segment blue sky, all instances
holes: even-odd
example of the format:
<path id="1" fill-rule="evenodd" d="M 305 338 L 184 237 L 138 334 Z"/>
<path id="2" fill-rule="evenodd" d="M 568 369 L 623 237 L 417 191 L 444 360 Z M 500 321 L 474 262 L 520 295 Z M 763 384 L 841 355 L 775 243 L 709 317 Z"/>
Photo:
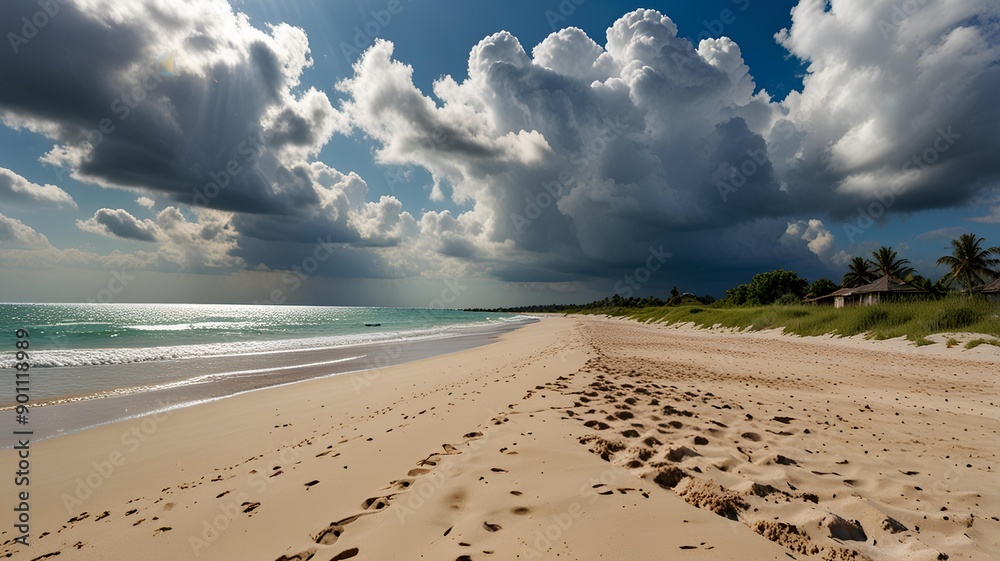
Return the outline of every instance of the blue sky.
<path id="1" fill-rule="evenodd" d="M 6 258 L 0 300 L 74 301 L 91 297 L 117 266 L 144 278 L 116 297 L 121 300 L 265 301 L 274 290 L 299 303 L 422 305 L 443 279 L 467 278 L 473 285 L 459 305 L 502 305 L 605 297 L 658 246 L 674 256 L 634 293 L 661 294 L 673 287 L 718 295 L 756 272 L 782 266 L 839 280 L 846 259 L 890 244 L 933 279 L 945 272 L 932 266 L 956 234 L 970 230 L 1000 245 L 996 109 L 988 101 L 1000 58 L 989 2 L 930 1 L 921 11 L 897 20 L 890 2 L 804 0 L 800 1 L 718 0 L 695 2 L 511 2 L 247 0 L 193 2 L 184 9 L 144 0 L 117 22 L 104 59 L 75 60 L 88 34 L 98 34 L 100 14 L 78 10 L 72 2 L 33 38 L 2 53 L 9 95 L 0 94 L 0 166 L 14 186 L 1 190 L 0 258 Z M 89 156 L 79 136 L 101 119 L 85 102 L 107 103 L 136 79 L 135 67 L 166 53 L 177 53 L 177 69 L 122 126 Z M 184 192 L 199 188 L 206 169 L 224 169 L 242 127 L 252 135 L 269 128 L 297 135 L 262 156 L 252 175 L 240 172 L 221 198 L 194 206 Z M 585 161 L 575 185 L 522 229 L 516 220 L 567 162 Z M 338 249 L 293 290 L 286 274 L 316 251 L 316 237 L 333 239 Z M 630 117 L 629 128 L 592 158 L 582 149 L 614 115 Z M 38 11 L 36 3 L 19 0 L 0 8 L 0 24 L 17 32 L 20 18 Z M 256 44 L 287 64 L 280 80 L 263 72 Z M 421 151 L 412 147 L 432 126 L 448 133 L 448 142 Z M 169 8 L 189 27 L 178 37 L 156 19 Z M 585 59 L 588 75 L 572 69 L 592 42 L 606 60 Z M 377 39 L 391 42 L 392 50 L 372 49 L 357 74 L 352 64 Z M 742 164 L 753 170 L 746 185 L 724 191 Z M 58 187 L 73 204 L 25 192 Z M 659 56 L 642 51 L 642 34 L 659 42 Z M 447 100 L 435 93 L 435 83 L 460 85 Z M 614 52 L 606 32 L 614 25 L 625 34 Z M 490 66 L 470 78 L 470 55 Z M 573 26 L 583 34 L 560 33 L 566 52 L 549 35 Z M 744 161 L 762 145 L 767 164 Z M 922 154 L 934 160 L 914 169 L 905 163 Z M 778 136 L 782 120 L 793 131 L 788 140 Z M 940 67 L 916 71 L 920 57 Z M 115 59 L 131 49 L 146 58 Z M 612 90 L 630 87 L 629 102 Z M 215 38 L 237 36 L 229 46 Z"/>

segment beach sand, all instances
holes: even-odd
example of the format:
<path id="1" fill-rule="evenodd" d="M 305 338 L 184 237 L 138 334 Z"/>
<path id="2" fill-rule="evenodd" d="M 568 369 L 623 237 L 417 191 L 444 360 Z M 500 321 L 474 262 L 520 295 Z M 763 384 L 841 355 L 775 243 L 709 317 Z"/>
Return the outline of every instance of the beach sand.
<path id="1" fill-rule="evenodd" d="M 551 317 L 500 337 L 492 345 L 361 374 L 349 374 L 277 387 L 31 444 L 30 547 L 13 543 L 15 450 L 0 450 L 0 464 L 11 472 L 0 479 L 3 500 L 0 554 L 26 559 L 255 559 L 263 560 L 418 559 L 456 560 L 567 559 L 571 560 L 1000 559 L 1000 425 L 996 381 L 1000 349 L 985 346 L 969 351 L 883 342 L 645 325 L 616 319 Z"/>

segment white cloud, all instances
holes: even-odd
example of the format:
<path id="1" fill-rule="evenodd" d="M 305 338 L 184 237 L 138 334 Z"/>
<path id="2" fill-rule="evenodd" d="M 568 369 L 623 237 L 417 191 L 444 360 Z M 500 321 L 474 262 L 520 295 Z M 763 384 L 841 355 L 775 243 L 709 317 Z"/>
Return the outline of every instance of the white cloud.
<path id="1" fill-rule="evenodd" d="M 159 227 L 151 219 L 139 220 L 123 209 L 114 209 L 102 208 L 95 212 L 94 216 L 85 221 L 77 220 L 75 225 L 81 230 L 87 232 L 114 238 L 151 242 L 156 241 L 160 235 Z"/>
<path id="2" fill-rule="evenodd" d="M 11 170 L 0 167 L 0 204 L 6 205 L 11 204 L 42 208 L 77 208 L 76 204 L 70 195 L 58 187 L 50 184 L 42 185 L 34 184 Z"/>
<path id="3" fill-rule="evenodd" d="M 811 219 L 806 221 L 789 222 L 781 242 L 793 245 L 798 244 L 804 241 L 808 250 L 814 254 L 824 263 L 831 267 L 839 267 L 850 261 L 850 256 L 843 250 L 836 250 L 835 243 L 835 236 L 826 228 L 820 219 Z"/>
<path id="4" fill-rule="evenodd" d="M 155 220 L 147 219 L 141 220 L 122 209 L 100 209 L 87 221 L 77 220 L 76 225 L 80 230 L 108 237 L 154 243 L 155 249 L 141 253 L 145 255 L 155 255 L 157 259 L 148 261 L 147 265 L 158 269 L 196 271 L 215 269 L 227 270 L 245 266 L 245 262 L 239 257 L 235 256 L 237 233 L 230 224 L 231 214 L 219 211 L 205 210 L 196 211 L 197 221 L 188 221 L 177 207 L 170 206 L 157 213 Z"/>
<path id="5" fill-rule="evenodd" d="M 994 206 L 991 210 L 990 214 L 984 216 L 969 218 L 969 220 L 975 222 L 985 224 L 1000 224 L 1000 206 Z"/>
<path id="6" fill-rule="evenodd" d="M 123 4 L 109 0 L 82 0 L 65 4 L 46 30 L 50 38 L 3 60 L 4 80 L 19 87 L 0 87 L 0 118 L 10 127 L 38 132 L 56 143 L 42 161 L 70 169 L 73 178 L 111 188 L 161 194 L 179 203 L 255 213 L 292 214 L 317 202 L 318 196 L 309 184 L 297 181 L 291 169 L 318 153 L 338 126 L 338 116 L 324 93 L 299 85 L 302 72 L 313 64 L 305 31 L 282 23 L 258 29 L 223 0 L 187 4 L 158 0 L 143 0 Z M 168 54 L 174 60 L 173 75 L 163 76 L 160 59 Z"/>
<path id="7" fill-rule="evenodd" d="M 389 276 L 436 274 L 479 275 L 520 282 L 614 275 L 634 268 L 651 248 L 666 244 L 676 270 L 730 263 L 749 269 L 784 259 L 839 265 L 847 258 L 822 220 L 838 220 L 891 189 L 888 213 L 956 206 L 997 185 L 1000 175 L 995 159 L 1000 111 L 990 95 L 1000 89 L 1000 49 L 992 26 L 1000 8 L 987 0 L 926 0 L 915 14 L 894 21 L 892 0 L 801 0 L 779 41 L 809 66 L 802 90 L 778 102 L 757 88 L 739 46 L 729 38 L 687 42 L 669 17 L 652 9 L 626 13 L 599 39 L 574 28 L 560 30 L 529 50 L 508 32 L 486 36 L 469 53 L 468 76 L 442 76 L 428 93 L 415 87 L 412 68 L 395 57 L 393 44 L 376 40 L 337 86 L 345 99 L 337 111 L 323 91 L 301 87 L 302 74 L 313 64 L 305 31 L 284 24 L 258 29 L 223 0 L 184 5 L 158 0 L 117 3 L 107 0 L 70 2 L 52 26 L 74 29 L 9 61 L 1 78 L 28 87 L 0 89 L 0 115 L 9 126 L 37 131 L 57 143 L 44 160 L 69 167 L 76 179 L 146 194 L 135 203 L 152 210 L 155 201 L 177 201 L 152 219 L 140 220 L 123 210 L 104 209 L 79 224 L 86 231 L 150 242 L 155 250 L 135 254 L 148 265 L 291 267 L 320 240 L 337 248 L 319 274 Z M 396 197 L 372 195 L 362 177 L 316 160 L 333 133 L 363 133 L 375 143 L 375 158 L 384 165 L 426 169 L 432 176 L 432 199 L 451 199 L 458 211 L 410 213 Z M 148 68 L 162 53 L 175 53 L 176 76 L 149 81 Z M 116 99 L 139 90 L 142 102 L 104 107 L 86 99 Z M 107 116 L 116 128 L 95 143 L 84 139 Z M 66 53 L 88 52 L 70 68 Z M 186 214 L 188 205 L 219 209 Z M 203 108 L 226 107 L 206 119 Z M 64 96 L 41 95 L 50 91 L 74 92 Z M 44 92 L 29 85 L 49 83 Z"/>
<path id="8" fill-rule="evenodd" d="M 34 250 L 51 248 L 51 245 L 46 237 L 18 220 L 4 215 L 0 213 L 0 249 L 5 250 L 15 249 L 16 250 Z"/>
<path id="9" fill-rule="evenodd" d="M 915 236 L 915 239 L 923 241 L 934 240 L 949 240 L 954 239 L 967 232 L 967 229 L 960 227 L 946 227 L 925 232 Z"/>
<path id="10" fill-rule="evenodd" d="M 1000 87 L 1000 49 L 994 24 L 1000 10 L 991 0 L 926 0 L 912 4 L 916 11 L 900 12 L 899 3 L 891 0 L 802 0 L 792 11 L 792 26 L 776 36 L 783 46 L 809 66 L 801 92 L 792 92 L 775 110 L 802 135 L 785 141 L 784 149 L 771 149 L 771 159 L 787 188 L 798 201 L 828 204 L 835 214 L 849 214 L 854 203 L 890 193 L 896 197 L 891 212 L 960 205 L 1000 178 L 994 156 L 1000 112 L 991 95 Z M 768 137 L 770 149 L 782 143 L 770 131 L 759 129 Z"/>

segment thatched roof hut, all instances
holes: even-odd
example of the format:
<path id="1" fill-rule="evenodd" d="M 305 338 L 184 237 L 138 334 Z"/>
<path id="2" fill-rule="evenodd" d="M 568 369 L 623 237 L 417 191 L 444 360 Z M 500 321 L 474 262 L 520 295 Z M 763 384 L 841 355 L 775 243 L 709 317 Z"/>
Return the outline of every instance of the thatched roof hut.
<path id="1" fill-rule="evenodd" d="M 993 299 L 1000 300 L 1000 279 L 997 280 L 983 288 L 980 292 L 988 298 Z"/>
<path id="2" fill-rule="evenodd" d="M 887 275 L 869 284 L 852 288 L 842 288 L 830 294 L 817 298 L 806 300 L 805 303 L 819 305 L 832 303 L 837 308 L 856 305 L 871 305 L 886 301 L 892 301 L 927 294 L 927 292 L 911 285 L 897 278 Z"/>

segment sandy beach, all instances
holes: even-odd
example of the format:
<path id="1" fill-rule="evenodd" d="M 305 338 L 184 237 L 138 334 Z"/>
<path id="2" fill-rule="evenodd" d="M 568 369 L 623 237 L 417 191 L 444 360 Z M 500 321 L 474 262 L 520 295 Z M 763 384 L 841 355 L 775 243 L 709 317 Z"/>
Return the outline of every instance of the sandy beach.
<path id="1" fill-rule="evenodd" d="M 365 559 L 776 560 L 915 560 L 1000 558 L 1000 416 L 996 383 L 1000 349 L 986 345 L 972 350 L 916 347 L 897 341 L 797 337 L 649 325 L 597 317 L 547 317 L 482 347 L 373 371 L 299 382 L 31 444 L 30 457 L 30 546 L 14 543 L 17 450 L 1 450 L 3 506 L 0 554 L 19 559 L 259 559 L 264 561 Z"/>

